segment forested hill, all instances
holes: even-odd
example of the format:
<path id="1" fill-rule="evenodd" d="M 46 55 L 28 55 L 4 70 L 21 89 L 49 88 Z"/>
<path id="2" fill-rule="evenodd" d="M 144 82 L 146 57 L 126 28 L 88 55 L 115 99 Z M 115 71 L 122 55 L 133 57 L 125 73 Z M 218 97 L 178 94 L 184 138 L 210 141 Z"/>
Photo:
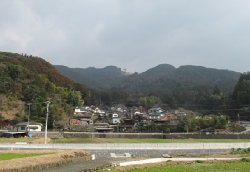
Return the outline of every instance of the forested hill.
<path id="1" fill-rule="evenodd" d="M 222 70 L 197 66 L 193 66 L 189 65 L 176 68 L 174 66 L 167 64 L 161 64 L 142 73 L 135 73 L 129 76 L 124 75 L 120 68 L 110 66 L 100 69 L 92 68 L 94 67 L 83 69 L 85 68 L 70 68 L 63 66 L 55 66 L 56 69 L 62 74 L 78 82 L 86 84 L 88 87 L 100 90 L 111 91 L 124 91 L 128 93 L 135 94 L 149 94 L 150 92 L 167 93 L 172 93 L 180 91 L 197 91 L 201 88 L 205 87 L 212 90 L 216 84 L 223 92 L 228 93 L 232 92 L 240 76 L 240 73 L 227 70 Z"/>
<path id="2" fill-rule="evenodd" d="M 86 100 L 87 102 L 88 100 L 88 91 L 87 87 L 82 84 L 77 83 L 71 79 L 68 78 L 58 72 L 54 67 L 54 66 L 49 63 L 43 59 L 38 57 L 34 57 L 31 55 L 21 55 L 12 53 L 0 52 L 0 57 L 1 63 L 7 63 L 22 67 L 24 67 L 24 75 L 28 70 L 36 74 L 43 74 L 49 81 L 53 83 L 57 86 L 64 87 L 70 85 L 77 91 L 81 91 Z M 17 71 L 15 71 L 21 75 L 21 71 L 19 71 L 20 67 L 16 67 Z"/>
<path id="3" fill-rule="evenodd" d="M 65 66 L 59 65 L 54 65 L 55 68 L 63 75 L 75 80 L 77 82 L 82 83 L 91 88 L 101 90 L 110 90 L 113 86 L 118 84 L 122 82 L 126 77 L 120 68 L 113 66 L 108 66 L 104 68 L 96 68 L 92 67 L 86 68 L 70 68 Z"/>
<path id="4" fill-rule="evenodd" d="M 51 114 L 56 121 L 66 117 L 67 115 L 72 115 L 72 106 L 82 105 L 83 103 L 90 104 L 89 91 L 87 87 L 72 80 L 60 74 L 52 65 L 41 58 L 30 55 L 23 55 L 11 53 L 0 52 L 0 100 L 1 104 L 0 111 L 0 115 L 6 119 L 10 119 L 17 118 L 16 114 L 18 114 L 18 120 L 24 121 L 27 116 L 26 111 L 27 113 L 27 106 L 23 106 L 27 103 L 32 103 L 31 112 L 37 115 L 32 115 L 31 119 L 37 120 L 38 122 L 43 119 L 46 109 L 42 103 L 49 100 L 53 101 L 53 105 L 50 106 L 51 110 Z M 24 117 L 20 117 L 22 113 Z"/>
<path id="5" fill-rule="evenodd" d="M 91 78 L 91 77 L 86 76 L 84 73 L 80 73 L 75 70 L 74 68 L 70 68 L 66 66 L 60 65 L 54 65 L 55 68 L 63 75 L 74 80 L 75 81 L 79 82 L 80 83 L 85 83 L 83 84 L 91 88 L 97 88 L 101 89 L 102 85 L 101 83 L 96 80 Z"/>
<path id="6" fill-rule="evenodd" d="M 212 90 L 216 84 L 223 92 L 232 92 L 241 74 L 236 72 L 225 70 L 221 70 L 196 66 L 182 66 L 178 68 L 174 68 L 173 66 L 166 64 L 161 64 L 143 73 L 139 74 L 135 74 L 130 76 L 124 80 L 121 84 L 116 86 L 114 90 L 120 90 L 128 92 L 134 94 L 143 94 L 152 92 L 165 93 L 172 93 L 180 91 L 198 91 L 199 88 L 206 87 Z"/>

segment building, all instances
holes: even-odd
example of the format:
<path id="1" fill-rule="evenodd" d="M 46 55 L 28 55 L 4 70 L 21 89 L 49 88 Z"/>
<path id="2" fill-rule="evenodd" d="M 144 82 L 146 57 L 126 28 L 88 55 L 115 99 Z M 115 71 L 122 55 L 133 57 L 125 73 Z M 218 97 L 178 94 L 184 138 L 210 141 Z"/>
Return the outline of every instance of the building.
<path id="1" fill-rule="evenodd" d="M 28 125 L 28 122 L 24 122 L 16 124 L 13 129 L 13 131 L 19 132 L 34 131 L 42 131 L 42 126 L 44 126 L 40 123 L 32 121 L 30 121 Z"/>
<path id="2" fill-rule="evenodd" d="M 159 107 L 157 108 L 152 108 L 148 110 L 148 113 L 162 113 L 164 110 Z"/>

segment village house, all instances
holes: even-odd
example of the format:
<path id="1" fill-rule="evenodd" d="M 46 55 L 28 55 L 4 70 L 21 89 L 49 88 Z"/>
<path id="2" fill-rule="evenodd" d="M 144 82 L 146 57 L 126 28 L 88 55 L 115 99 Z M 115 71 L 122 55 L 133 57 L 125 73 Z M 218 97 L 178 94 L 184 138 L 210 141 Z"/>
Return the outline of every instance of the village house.
<path id="1" fill-rule="evenodd" d="M 73 119 L 70 119 L 70 125 L 79 125 L 80 123 L 80 119 L 75 118 L 71 118 Z"/>
<path id="2" fill-rule="evenodd" d="M 141 113 L 148 113 L 148 110 L 144 108 L 141 106 L 139 106 L 138 111 Z"/>
<path id="3" fill-rule="evenodd" d="M 147 119 L 151 121 L 155 121 L 160 119 L 166 115 L 164 114 L 159 113 L 155 113 L 153 114 L 147 114 Z"/>
<path id="4" fill-rule="evenodd" d="M 110 119 L 110 124 L 117 124 L 121 122 L 120 120 L 120 116 L 119 118 L 118 114 L 112 114 L 112 117 Z"/>
<path id="5" fill-rule="evenodd" d="M 123 119 L 123 122 L 121 126 L 119 127 L 121 132 L 132 132 L 134 128 L 134 124 L 132 120 L 133 119 Z"/>
<path id="6" fill-rule="evenodd" d="M 159 107 L 157 108 L 152 108 L 148 110 L 148 113 L 162 113 L 164 110 Z"/>
<path id="7" fill-rule="evenodd" d="M 171 114 L 166 114 L 168 115 L 164 116 L 160 119 L 155 121 L 156 124 L 161 125 L 177 125 L 180 121 L 180 119 L 179 119 L 177 114 L 173 113 L 169 113 Z"/>
<path id="8" fill-rule="evenodd" d="M 80 108 L 76 107 L 75 110 L 74 114 L 77 115 L 83 115 L 88 113 L 89 111 L 89 107 L 82 107 Z"/>
<path id="9" fill-rule="evenodd" d="M 32 121 L 28 122 L 30 123 L 26 122 L 19 123 L 14 126 L 13 131 L 21 132 L 32 131 L 42 131 L 42 126 L 44 126 L 40 123 Z"/>
<path id="10" fill-rule="evenodd" d="M 85 124 L 90 124 L 91 122 L 91 115 L 87 114 L 83 115 L 74 115 L 72 119 L 70 119 L 70 123 L 71 125 L 78 124 L 76 125 Z"/>

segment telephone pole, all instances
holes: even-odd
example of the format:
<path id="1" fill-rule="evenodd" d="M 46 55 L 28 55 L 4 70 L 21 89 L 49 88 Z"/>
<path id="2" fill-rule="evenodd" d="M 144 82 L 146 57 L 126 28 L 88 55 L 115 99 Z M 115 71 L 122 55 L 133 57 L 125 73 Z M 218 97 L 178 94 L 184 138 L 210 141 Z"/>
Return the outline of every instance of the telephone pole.
<path id="1" fill-rule="evenodd" d="M 52 102 L 49 101 L 45 101 L 47 102 L 43 102 L 47 104 L 47 108 L 46 119 L 45 134 L 45 137 L 44 144 L 46 144 L 47 134 L 47 128 L 48 118 L 49 108 L 49 104 Z"/>
<path id="2" fill-rule="evenodd" d="M 28 126 L 27 130 L 29 133 L 30 130 L 29 125 L 30 113 L 30 105 L 33 103 L 27 103 L 27 104 L 29 107 L 28 122 Z"/>

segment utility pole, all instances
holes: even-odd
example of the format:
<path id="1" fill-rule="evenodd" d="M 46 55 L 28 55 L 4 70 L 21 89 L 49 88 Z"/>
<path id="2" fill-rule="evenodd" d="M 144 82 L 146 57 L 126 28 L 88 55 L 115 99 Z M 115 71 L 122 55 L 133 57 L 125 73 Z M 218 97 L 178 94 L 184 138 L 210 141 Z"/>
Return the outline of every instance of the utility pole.
<path id="1" fill-rule="evenodd" d="M 44 144 L 46 144 L 47 134 L 47 128 L 48 118 L 49 108 L 49 104 L 52 102 L 49 101 L 44 102 L 47 104 L 47 108 L 46 119 L 45 134 L 45 137 Z"/>
<path id="2" fill-rule="evenodd" d="M 238 113 L 237 117 L 238 115 L 239 126 L 240 124 L 240 118 Z M 238 140 L 239 138 L 239 129 L 238 131 Z"/>
<path id="3" fill-rule="evenodd" d="M 30 130 L 29 125 L 30 113 L 30 105 L 33 103 L 27 103 L 27 104 L 29 107 L 28 122 L 28 129 L 27 127 L 28 134 Z"/>
<path id="4" fill-rule="evenodd" d="M 93 112 L 91 117 L 92 123 L 92 140 L 93 138 L 93 131 L 94 127 L 93 124 L 94 126 L 93 118 L 94 114 Z"/>

